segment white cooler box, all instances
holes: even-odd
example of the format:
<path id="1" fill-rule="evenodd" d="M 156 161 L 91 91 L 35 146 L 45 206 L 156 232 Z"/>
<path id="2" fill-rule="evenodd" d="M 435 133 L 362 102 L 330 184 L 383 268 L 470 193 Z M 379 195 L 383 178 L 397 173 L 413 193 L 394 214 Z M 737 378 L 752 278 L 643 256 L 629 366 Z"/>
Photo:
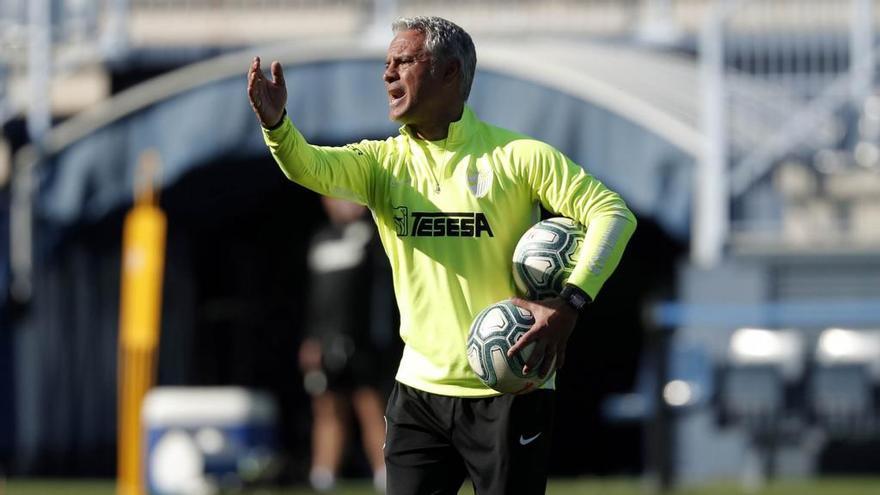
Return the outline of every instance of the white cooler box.
<path id="1" fill-rule="evenodd" d="M 268 394 L 237 387 L 158 387 L 151 390 L 145 398 L 142 411 L 146 447 L 145 470 L 149 492 L 154 495 L 208 495 L 225 488 L 233 488 L 259 477 L 271 463 L 276 449 L 276 430 L 277 408 L 272 397 Z"/>

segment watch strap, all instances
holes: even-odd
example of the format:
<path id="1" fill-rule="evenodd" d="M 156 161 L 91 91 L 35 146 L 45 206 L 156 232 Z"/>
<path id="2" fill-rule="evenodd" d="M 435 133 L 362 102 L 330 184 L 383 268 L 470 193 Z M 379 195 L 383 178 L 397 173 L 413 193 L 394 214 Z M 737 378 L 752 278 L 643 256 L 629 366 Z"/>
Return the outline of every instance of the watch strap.
<path id="1" fill-rule="evenodd" d="M 571 307 L 580 313 L 592 300 L 589 295 L 580 288 L 571 284 L 566 284 L 560 293 L 560 297 Z"/>

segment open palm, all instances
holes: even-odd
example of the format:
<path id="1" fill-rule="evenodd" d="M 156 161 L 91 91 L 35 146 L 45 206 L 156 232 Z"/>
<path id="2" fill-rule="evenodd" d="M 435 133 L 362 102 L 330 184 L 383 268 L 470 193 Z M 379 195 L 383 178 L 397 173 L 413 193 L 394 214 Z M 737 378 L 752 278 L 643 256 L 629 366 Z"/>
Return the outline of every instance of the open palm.
<path id="1" fill-rule="evenodd" d="M 250 103 L 261 124 L 267 128 L 276 126 L 282 118 L 287 98 L 287 91 L 281 64 L 277 61 L 273 61 L 271 65 L 272 80 L 267 80 L 261 69 L 261 61 L 259 57 L 255 57 L 249 69 L 247 91 Z"/>

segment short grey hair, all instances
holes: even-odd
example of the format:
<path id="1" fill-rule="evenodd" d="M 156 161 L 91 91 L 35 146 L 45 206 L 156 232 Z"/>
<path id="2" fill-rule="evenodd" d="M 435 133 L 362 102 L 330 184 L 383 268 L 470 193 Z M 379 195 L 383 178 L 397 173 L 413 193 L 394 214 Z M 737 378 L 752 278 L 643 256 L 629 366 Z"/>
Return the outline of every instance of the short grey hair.
<path id="1" fill-rule="evenodd" d="M 420 16 L 416 17 L 400 17 L 392 23 L 392 30 L 394 34 L 404 31 L 415 30 L 425 34 L 425 49 L 432 54 L 432 65 L 431 70 L 435 71 L 438 64 L 450 59 L 457 60 L 460 64 L 461 71 L 460 84 L 460 92 L 464 102 L 468 98 L 474 77 L 476 62 L 476 56 L 475 47 L 469 34 L 455 23 L 439 17 L 429 16 Z"/>

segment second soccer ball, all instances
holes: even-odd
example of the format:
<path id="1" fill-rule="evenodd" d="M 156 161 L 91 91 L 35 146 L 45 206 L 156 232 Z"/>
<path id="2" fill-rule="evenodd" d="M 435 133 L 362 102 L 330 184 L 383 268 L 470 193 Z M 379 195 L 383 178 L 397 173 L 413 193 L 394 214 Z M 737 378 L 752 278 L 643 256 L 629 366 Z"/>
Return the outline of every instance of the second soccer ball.
<path id="1" fill-rule="evenodd" d="M 513 276 L 518 289 L 526 299 L 535 300 L 558 296 L 578 260 L 585 233 L 584 227 L 569 218 L 555 217 L 537 223 L 523 234 L 515 249 L 513 257 Z"/>
<path id="2" fill-rule="evenodd" d="M 508 357 L 507 352 L 529 329 L 534 323 L 534 318 L 530 312 L 513 304 L 509 299 L 491 305 L 479 313 L 471 325 L 467 345 L 467 356 L 471 368 L 486 385 L 498 391 L 505 393 L 521 394 L 538 388 L 552 374 L 553 368 L 543 377 L 538 376 L 539 365 L 526 375 L 521 371 L 534 349 L 535 343 L 530 343 L 514 356 Z"/>

